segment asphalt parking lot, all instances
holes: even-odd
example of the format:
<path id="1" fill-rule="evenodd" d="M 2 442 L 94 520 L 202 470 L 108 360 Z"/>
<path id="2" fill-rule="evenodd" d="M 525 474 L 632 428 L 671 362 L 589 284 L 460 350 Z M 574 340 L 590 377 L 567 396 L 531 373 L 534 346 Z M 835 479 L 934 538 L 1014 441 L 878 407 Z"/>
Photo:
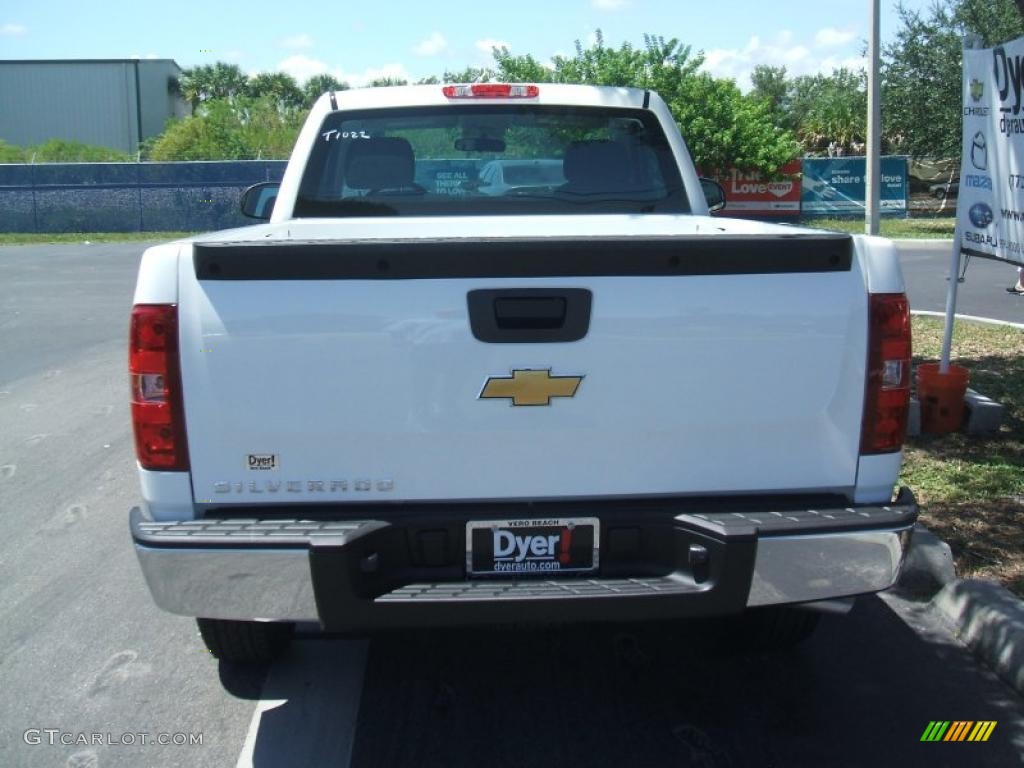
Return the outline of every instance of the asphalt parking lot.
<path id="1" fill-rule="evenodd" d="M 266 669 L 240 669 L 220 664 L 203 649 L 193 621 L 157 611 L 143 583 L 127 532 L 127 510 L 137 499 L 127 402 L 125 338 L 135 272 L 143 244 L 0 247 L 0 706 L 0 766 L 224 766 L 237 765 L 474 766 L 1001 766 L 1024 765 L 1024 700 L 977 663 L 929 608 L 891 596 L 865 599 L 847 617 L 826 617 L 817 635 L 798 651 L 777 655 L 748 655 L 723 648 L 706 623 L 550 628 L 503 627 L 485 631 L 406 632 L 363 640 L 303 633 L 290 656 Z M 986 743 L 920 743 L 920 737 L 931 720 L 993 720 L 998 724 Z M 907 275 L 915 304 L 916 281 L 943 281 L 946 255 L 915 256 Z M 149 741 L 163 734 L 201 735 L 202 744 L 143 745 L 141 735 Z M 987 294 L 970 275 L 961 300 L 984 302 Z M 997 264 L 1001 293 L 1011 268 Z M 1006 294 L 1012 314 L 1024 303 Z"/>
<path id="2" fill-rule="evenodd" d="M 1008 293 L 1005 289 L 1016 281 L 1016 268 L 1010 264 L 973 257 L 966 265 L 965 281 L 958 286 L 957 313 L 964 315 L 985 317 L 1024 324 L 1024 297 Z M 945 242 L 923 241 L 901 241 L 899 245 L 900 258 L 912 309 L 944 312 L 948 287 L 946 279 L 951 259 L 951 245 Z"/>

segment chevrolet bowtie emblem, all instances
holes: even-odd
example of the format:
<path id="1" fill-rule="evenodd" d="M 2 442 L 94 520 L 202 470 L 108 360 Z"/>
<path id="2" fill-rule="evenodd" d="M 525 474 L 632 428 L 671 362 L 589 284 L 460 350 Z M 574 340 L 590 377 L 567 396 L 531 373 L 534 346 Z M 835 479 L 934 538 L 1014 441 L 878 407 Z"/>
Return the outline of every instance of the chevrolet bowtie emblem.
<path id="1" fill-rule="evenodd" d="M 511 376 L 505 377 L 493 376 L 489 377 L 479 395 L 479 399 L 510 398 L 513 406 L 549 406 L 552 397 L 573 397 L 582 381 L 583 376 L 552 376 L 549 369 L 514 369 Z"/>

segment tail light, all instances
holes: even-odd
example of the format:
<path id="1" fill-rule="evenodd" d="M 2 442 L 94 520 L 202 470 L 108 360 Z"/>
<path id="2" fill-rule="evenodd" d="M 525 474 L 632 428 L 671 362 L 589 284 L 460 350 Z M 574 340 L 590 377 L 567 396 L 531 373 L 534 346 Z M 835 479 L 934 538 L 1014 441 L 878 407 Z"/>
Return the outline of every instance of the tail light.
<path id="1" fill-rule="evenodd" d="M 137 305 L 132 308 L 129 347 L 129 366 L 131 382 L 131 406 L 137 458 L 142 467 L 149 470 L 187 471 L 189 467 L 185 434 L 181 379 L 179 366 L 177 305 Z"/>
<path id="2" fill-rule="evenodd" d="M 447 85 L 442 88 L 443 95 L 447 98 L 535 98 L 539 95 L 539 87 L 535 85 L 518 85 L 503 83 L 478 83 L 465 85 Z"/>
<path id="3" fill-rule="evenodd" d="M 871 294 L 869 298 L 869 344 L 866 391 L 861 440 L 861 454 L 874 454 L 900 451 L 905 437 L 910 394 L 911 338 L 909 307 L 905 294 L 896 294 Z"/>

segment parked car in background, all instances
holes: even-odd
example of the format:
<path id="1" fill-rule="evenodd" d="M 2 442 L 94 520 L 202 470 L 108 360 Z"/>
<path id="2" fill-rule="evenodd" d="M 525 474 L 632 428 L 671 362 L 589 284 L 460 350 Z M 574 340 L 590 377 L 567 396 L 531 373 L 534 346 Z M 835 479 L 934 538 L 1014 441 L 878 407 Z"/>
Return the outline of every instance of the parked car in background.
<path id="1" fill-rule="evenodd" d="M 933 184 L 928 187 L 929 193 L 932 197 L 939 199 L 954 198 L 958 196 L 959 179 L 951 181 Z"/>
<path id="2" fill-rule="evenodd" d="M 537 188 L 550 190 L 566 183 L 561 159 L 538 159 L 508 160 L 504 159 L 489 162 L 481 170 L 479 192 L 486 195 L 497 196 L 512 194 L 523 194 Z"/>

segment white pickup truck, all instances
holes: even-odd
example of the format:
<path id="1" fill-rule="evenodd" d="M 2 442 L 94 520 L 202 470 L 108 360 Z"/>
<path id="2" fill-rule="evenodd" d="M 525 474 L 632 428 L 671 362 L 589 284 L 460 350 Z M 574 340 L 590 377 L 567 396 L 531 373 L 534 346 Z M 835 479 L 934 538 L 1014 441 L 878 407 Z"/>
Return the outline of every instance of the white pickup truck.
<path id="1" fill-rule="evenodd" d="M 843 611 L 855 596 L 887 589 L 898 576 L 918 508 L 909 489 L 895 491 L 907 414 L 911 351 L 907 300 L 894 248 L 889 241 L 708 216 L 719 190 L 699 179 L 671 114 L 658 94 L 640 89 L 552 85 L 475 84 L 354 90 L 323 95 L 307 119 L 280 185 L 259 185 L 243 195 L 243 210 L 269 222 L 149 248 L 142 259 L 130 325 L 132 412 L 143 503 L 130 513 L 131 533 L 150 592 L 161 609 L 197 618 L 211 652 L 228 661 L 266 661 L 286 649 L 296 622 L 317 622 L 326 630 L 356 633 L 415 626 L 736 616 L 750 639 L 784 645 L 809 636 L 821 611 Z M 561 166 L 539 183 L 483 190 L 479 171 L 499 161 Z"/>

